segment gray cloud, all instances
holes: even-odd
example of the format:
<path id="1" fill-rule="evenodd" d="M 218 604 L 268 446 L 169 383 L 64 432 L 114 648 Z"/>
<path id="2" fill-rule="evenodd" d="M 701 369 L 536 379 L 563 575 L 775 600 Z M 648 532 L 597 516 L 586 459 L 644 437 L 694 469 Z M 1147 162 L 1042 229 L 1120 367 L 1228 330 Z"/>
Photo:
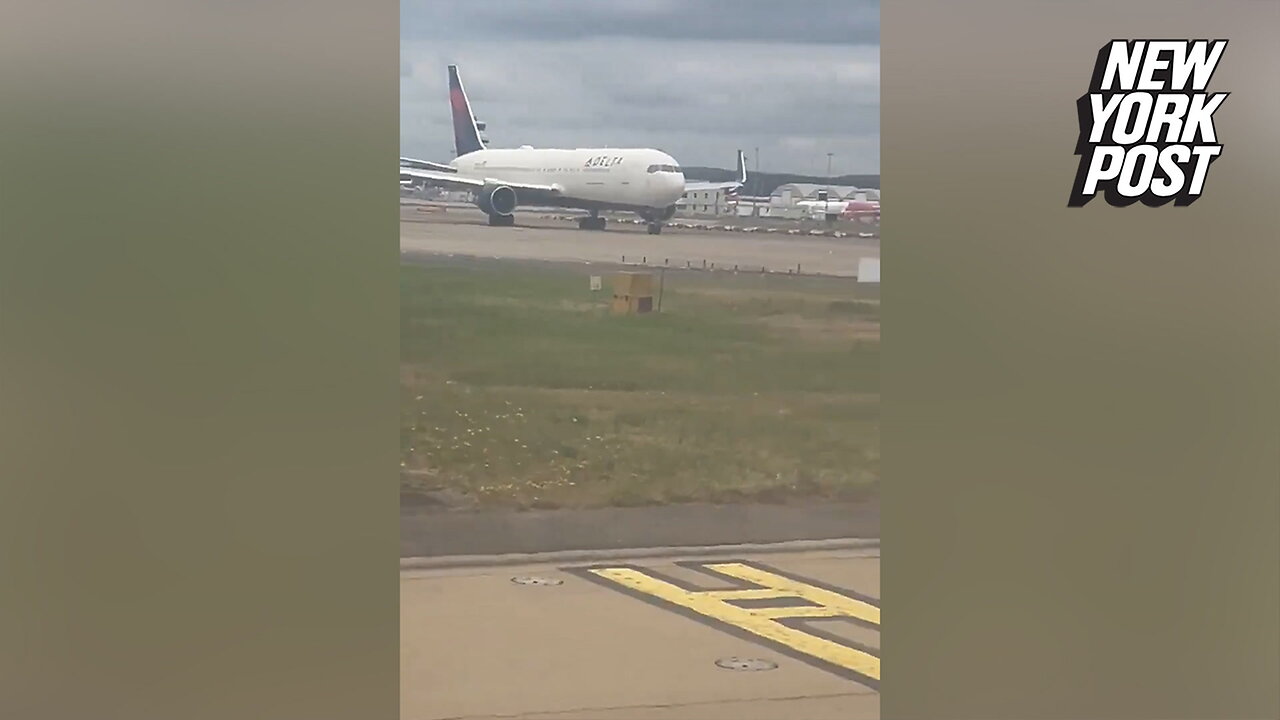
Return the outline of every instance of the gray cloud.
<path id="1" fill-rule="evenodd" d="M 808 0 L 799 4 L 768 0 L 539 0 L 535 2 L 479 2 L 475 0 L 402 0 L 402 36 L 408 39 L 454 40 L 472 38 L 535 38 L 559 40 L 599 37 L 626 37 L 665 40 L 736 40 L 879 45 L 879 0 Z"/>
<path id="2" fill-rule="evenodd" d="M 835 153 L 834 172 L 879 172 L 879 88 L 878 3 L 808 3 L 785 14 L 778 5 L 751 2 L 637 3 L 539 1 L 527 3 L 407 2 L 402 6 L 401 147 L 403 154 L 446 160 L 452 157 L 452 135 L 447 98 L 445 65 L 457 62 L 477 116 L 489 124 L 488 133 L 495 146 L 654 146 L 671 152 L 682 164 L 727 166 L 737 148 L 761 150 L 761 169 L 824 173 L 827 152 Z M 669 25 L 660 31 L 656 18 L 670 22 L 673 12 L 689 21 L 678 33 Z M 565 35 L 564 26 L 604 28 L 601 32 Z M 718 25 L 711 20 L 727 13 L 732 19 Z M 566 17 L 558 14 L 568 4 L 576 9 Z"/>

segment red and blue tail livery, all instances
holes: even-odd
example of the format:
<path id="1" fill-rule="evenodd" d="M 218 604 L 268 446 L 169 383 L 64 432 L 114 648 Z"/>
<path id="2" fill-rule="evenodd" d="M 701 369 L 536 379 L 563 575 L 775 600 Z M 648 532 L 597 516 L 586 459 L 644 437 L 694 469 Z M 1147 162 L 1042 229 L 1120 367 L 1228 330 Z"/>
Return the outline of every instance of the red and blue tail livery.
<path id="1" fill-rule="evenodd" d="M 455 152 L 458 157 L 484 149 L 484 145 L 472 111 L 461 82 L 456 65 L 448 65 L 449 92 L 455 141 Z"/>

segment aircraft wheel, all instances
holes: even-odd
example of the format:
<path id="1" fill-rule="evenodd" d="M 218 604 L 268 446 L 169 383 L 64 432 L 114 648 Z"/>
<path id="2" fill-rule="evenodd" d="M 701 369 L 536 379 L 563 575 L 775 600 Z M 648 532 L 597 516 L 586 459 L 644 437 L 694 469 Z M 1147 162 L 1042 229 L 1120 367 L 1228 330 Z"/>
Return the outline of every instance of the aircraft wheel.
<path id="1" fill-rule="evenodd" d="M 647 227 L 647 233 L 651 235 L 657 235 L 661 233 L 662 227 L 661 223 L 650 223 Z"/>

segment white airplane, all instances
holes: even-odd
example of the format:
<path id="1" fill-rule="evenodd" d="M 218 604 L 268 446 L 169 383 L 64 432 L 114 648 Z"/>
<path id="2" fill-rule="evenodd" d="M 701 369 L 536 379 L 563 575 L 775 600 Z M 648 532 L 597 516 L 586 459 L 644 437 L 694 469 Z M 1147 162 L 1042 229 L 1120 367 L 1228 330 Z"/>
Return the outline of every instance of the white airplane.
<path id="1" fill-rule="evenodd" d="M 878 218 L 880 214 L 880 203 L 876 201 L 854 200 L 819 200 L 815 201 L 802 201 L 795 204 L 811 215 L 821 217 L 832 215 L 836 215 L 844 219 L 873 218 Z"/>
<path id="2" fill-rule="evenodd" d="M 796 203 L 796 206 L 803 209 L 812 214 L 818 215 L 831 214 L 840 214 L 845 210 L 849 203 L 847 200 L 818 200 L 814 201 L 800 201 Z"/>
<path id="3" fill-rule="evenodd" d="M 747 181 L 744 152 L 738 150 L 738 181 L 719 183 L 687 183 L 677 162 L 668 153 L 646 148 L 550 149 L 522 146 L 516 149 L 489 149 L 481 135 L 455 65 L 448 66 L 456 158 L 448 164 L 400 157 L 400 180 L 402 185 L 415 182 L 473 191 L 477 204 L 489 217 L 489 225 L 506 226 L 514 225 L 513 213 L 519 204 L 584 209 L 591 214 L 578 220 L 580 229 L 603 230 L 607 221 L 598 214 L 603 210 L 635 212 L 648 223 L 648 234 L 657 234 L 676 211 L 676 203 L 688 190 L 737 189 Z"/>

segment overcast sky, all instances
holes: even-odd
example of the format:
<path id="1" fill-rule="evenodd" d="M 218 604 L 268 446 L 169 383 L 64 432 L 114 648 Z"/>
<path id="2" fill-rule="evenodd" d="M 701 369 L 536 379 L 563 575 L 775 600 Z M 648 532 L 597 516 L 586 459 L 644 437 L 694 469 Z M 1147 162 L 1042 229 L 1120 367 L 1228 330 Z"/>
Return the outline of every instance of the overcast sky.
<path id="1" fill-rule="evenodd" d="M 828 152 L 834 153 L 832 174 L 879 173 L 879 0 L 810 0 L 797 4 L 771 0 L 401 0 L 401 153 L 408 156 L 448 162 L 454 155 L 447 92 L 447 64 L 457 64 L 477 118 L 485 122 L 492 147 L 540 146 L 545 147 L 656 147 L 671 153 L 682 165 L 730 167 L 739 146 L 750 155 L 760 147 L 760 170 L 825 174 Z"/>

